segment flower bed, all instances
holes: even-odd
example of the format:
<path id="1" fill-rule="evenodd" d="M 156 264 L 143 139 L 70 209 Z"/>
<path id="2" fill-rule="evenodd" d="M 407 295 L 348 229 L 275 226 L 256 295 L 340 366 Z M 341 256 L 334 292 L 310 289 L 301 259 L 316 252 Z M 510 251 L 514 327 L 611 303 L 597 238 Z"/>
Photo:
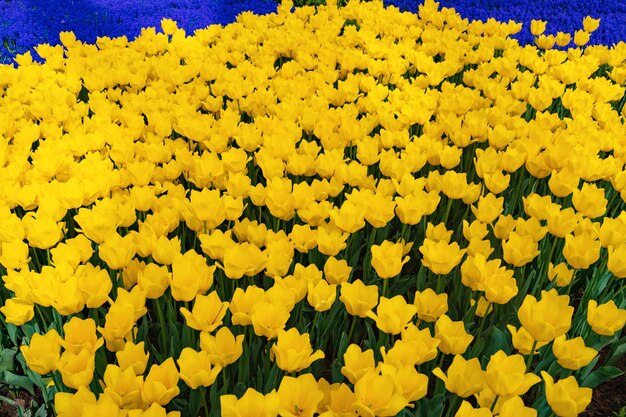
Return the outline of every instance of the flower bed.
<path id="1" fill-rule="evenodd" d="M 126 36 L 133 40 L 140 32 L 142 27 L 159 25 L 161 18 L 166 17 L 176 20 L 181 28 L 191 31 L 213 24 L 227 24 L 233 22 L 238 14 L 244 11 L 252 11 L 259 15 L 275 11 L 276 0 L 230 0 L 226 1 L 190 0 L 115 1 L 101 0 L 88 2 L 49 0 L 42 2 L 27 2 L 22 0 L 0 1 L 0 14 L 4 19 L 0 26 L 0 62 L 10 62 L 17 53 L 23 53 L 42 43 L 59 44 L 58 32 L 72 30 L 81 41 L 93 43 L 97 37 Z M 483 20 L 494 18 L 499 21 L 513 20 L 524 23 L 526 28 L 532 19 L 549 20 L 548 33 L 577 31 L 584 16 L 591 15 L 601 19 L 603 23 L 591 39 L 592 44 L 610 45 L 626 39 L 626 27 L 622 24 L 626 19 L 626 3 L 619 0 L 588 0 L 580 3 L 562 0 L 534 0 L 530 2 L 514 2 L 502 0 L 477 1 L 457 0 L 448 0 L 441 2 L 441 7 L 454 7 L 465 18 Z M 386 0 L 384 4 L 398 6 L 401 10 L 416 12 L 419 1 L 414 0 Z M 528 30 L 524 30 L 513 36 L 523 44 L 532 43 L 534 39 Z M 299 0 L 299 3 L 320 3 L 321 0 Z"/>
<path id="2" fill-rule="evenodd" d="M 514 22 L 469 22 L 429 1 L 414 15 L 377 2 L 297 8 L 286 2 L 270 15 L 241 14 L 234 24 L 199 29 L 190 37 L 171 20 L 162 20 L 162 32 L 147 27 L 136 40 L 100 38 L 95 45 L 79 42 L 73 33 L 61 33 L 62 46 L 41 45 L 35 49 L 45 63 L 34 62 L 29 52 L 16 58 L 17 66 L 0 66 L 0 264 L 2 268 L 0 347 L 5 383 L 40 390 L 43 413 L 54 408 L 58 416 L 427 416 L 576 416 L 588 406 L 595 387 L 623 373 L 615 365 L 624 354 L 626 229 L 625 118 L 626 46 L 583 46 L 600 22 L 585 17 L 568 50 L 545 50 L 510 38 L 522 28 Z M 541 45 L 550 46 L 540 21 L 530 27 Z"/>

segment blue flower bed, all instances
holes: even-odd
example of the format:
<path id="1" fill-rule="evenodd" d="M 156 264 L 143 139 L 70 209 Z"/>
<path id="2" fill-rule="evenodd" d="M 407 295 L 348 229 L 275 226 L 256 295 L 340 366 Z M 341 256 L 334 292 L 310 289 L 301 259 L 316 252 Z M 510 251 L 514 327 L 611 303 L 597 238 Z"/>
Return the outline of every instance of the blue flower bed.
<path id="1" fill-rule="evenodd" d="M 453 7 L 464 17 L 472 20 L 476 19 L 485 20 L 490 17 L 500 21 L 512 20 L 524 23 L 523 30 L 514 37 L 524 44 L 531 43 L 533 39 L 529 28 L 531 19 L 539 19 L 548 21 L 546 34 L 554 34 L 558 31 L 574 33 L 574 31 L 582 28 L 582 21 L 585 16 L 601 19 L 600 27 L 592 34 L 589 44 L 611 45 L 620 41 L 626 41 L 626 0 L 588 0 L 582 1 L 560 0 L 532 0 L 524 1 L 502 0 L 440 0 L 440 7 Z M 385 0 L 386 4 L 393 4 L 403 10 L 416 10 L 417 0 Z"/>
<path id="2" fill-rule="evenodd" d="M 72 30 L 82 41 L 93 42 L 100 36 L 127 36 L 134 39 L 142 27 L 157 26 L 163 17 L 172 18 L 189 31 L 215 23 L 228 24 L 242 11 L 251 10 L 259 14 L 271 12 L 277 8 L 274 0 L 137 0 L 130 1 L 110 0 L 0 0 L 0 59 L 7 61 L 17 53 L 22 53 L 40 43 L 58 44 L 58 32 Z M 531 18 L 549 20 L 547 33 L 555 33 L 559 30 L 569 32 L 581 28 L 583 16 L 601 17 L 601 26 L 591 37 L 591 43 L 612 44 L 626 39 L 626 3 L 622 0 L 587 0 L 582 2 L 559 0 L 540 0 L 517 2 L 506 0 L 441 0 L 441 6 L 454 8 L 469 19 L 485 19 L 493 17 L 499 20 L 511 19 L 525 23 L 525 28 L 516 36 L 523 44 L 533 41 L 528 28 Z M 416 11 L 419 0 L 384 0 L 388 4 L 393 4 L 404 10 Z"/>

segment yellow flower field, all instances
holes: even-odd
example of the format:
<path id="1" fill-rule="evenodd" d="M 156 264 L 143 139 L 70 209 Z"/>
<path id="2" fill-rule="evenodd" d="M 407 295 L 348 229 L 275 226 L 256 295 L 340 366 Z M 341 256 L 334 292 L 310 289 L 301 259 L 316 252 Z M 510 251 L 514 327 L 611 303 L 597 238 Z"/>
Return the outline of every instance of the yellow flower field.
<path id="1" fill-rule="evenodd" d="M 522 30 L 518 22 L 470 21 L 430 0 L 415 14 L 384 7 L 380 1 L 297 8 L 285 0 L 276 13 L 262 16 L 244 13 L 230 26 L 209 26 L 190 35 L 165 18 L 159 31 L 147 27 L 136 40 L 100 38 L 95 45 L 81 43 L 71 32 L 60 33 L 62 45 L 35 48 L 45 63 L 37 63 L 28 53 L 17 57 L 17 66 L 0 65 L 0 297 L 0 358 L 14 357 L 14 386 L 35 386 L 43 401 L 42 412 L 64 417 L 295 417 L 418 417 L 575 417 L 589 405 L 594 388 L 623 372 L 614 365 L 626 352 L 622 330 L 626 321 L 626 45 L 584 46 L 600 22 L 588 17 L 572 37 L 555 39 L 544 35 L 545 23 L 535 21 L 531 27 L 537 46 L 521 46 L 509 36 Z M 562 48 L 572 38 L 577 47 Z"/>

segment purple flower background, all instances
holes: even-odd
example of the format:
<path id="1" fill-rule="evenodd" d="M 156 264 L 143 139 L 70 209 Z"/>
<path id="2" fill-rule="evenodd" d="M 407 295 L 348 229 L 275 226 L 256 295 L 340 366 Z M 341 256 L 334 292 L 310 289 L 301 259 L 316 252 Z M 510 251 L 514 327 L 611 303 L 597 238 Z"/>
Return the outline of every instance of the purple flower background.
<path id="1" fill-rule="evenodd" d="M 259 14 L 275 11 L 276 3 L 272 0 L 136 0 L 132 1 L 114 0 L 0 0 L 0 61 L 8 61 L 18 53 L 22 53 L 41 43 L 57 44 L 59 31 L 73 30 L 82 41 L 93 42 L 99 35 L 112 37 L 126 35 L 132 39 L 138 35 L 142 27 L 157 26 L 164 16 L 178 21 L 180 26 L 190 31 L 215 23 L 228 24 L 242 11 L 251 10 Z M 505 21 L 511 19 L 525 23 L 524 28 L 516 37 L 523 43 L 532 42 L 528 27 L 532 18 L 548 20 L 548 33 L 555 33 L 559 30 L 571 32 L 582 27 L 582 18 L 587 15 L 601 19 L 601 27 L 591 36 L 591 43 L 610 45 L 626 39 L 626 0 L 588 0 L 584 1 L 540 0 L 517 1 L 505 0 L 440 0 L 441 7 L 455 7 L 464 18 L 485 20 L 490 17 Z M 404 10 L 415 11 L 422 0 L 385 0 L 385 4 L 393 4 Z"/>

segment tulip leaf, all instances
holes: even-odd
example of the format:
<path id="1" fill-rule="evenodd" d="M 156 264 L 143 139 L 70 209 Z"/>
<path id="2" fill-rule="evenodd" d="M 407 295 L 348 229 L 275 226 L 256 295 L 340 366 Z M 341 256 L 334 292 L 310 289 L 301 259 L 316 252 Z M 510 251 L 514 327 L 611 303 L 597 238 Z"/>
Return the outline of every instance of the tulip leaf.
<path id="1" fill-rule="evenodd" d="M 342 363 L 337 359 L 336 359 L 332 362 L 331 369 L 331 377 L 332 383 L 339 383 L 343 382 L 344 378 L 343 374 L 341 373 Z"/>
<path id="2" fill-rule="evenodd" d="M 508 337 L 503 331 L 496 327 L 493 326 L 488 329 L 487 333 L 485 351 L 482 353 L 487 357 L 489 357 L 495 353 L 500 350 L 504 350 L 506 352 L 511 351 L 508 342 Z"/>
<path id="3" fill-rule="evenodd" d="M 0 372 L 7 371 L 13 371 L 14 369 L 15 357 L 18 350 L 14 348 L 12 349 L 5 349 L 0 352 Z"/>
<path id="4" fill-rule="evenodd" d="M 33 382 L 26 376 L 17 375 L 13 373 L 8 371 L 3 371 L 0 376 L 0 382 L 7 385 L 24 389 L 28 391 L 32 395 L 34 395 Z"/>
<path id="5" fill-rule="evenodd" d="M 443 406 L 445 402 L 445 398 L 444 394 L 437 394 L 439 395 L 434 395 L 431 399 L 423 398 L 417 402 L 415 407 L 414 414 L 416 416 L 420 416 L 437 417 L 441 416 L 443 410 Z"/>
<path id="6" fill-rule="evenodd" d="M 34 417 L 45 417 L 49 415 L 48 412 L 47 408 L 45 404 L 42 404 L 37 410 L 33 416 Z"/>
<path id="7" fill-rule="evenodd" d="M 245 392 L 247 388 L 245 384 L 241 381 L 236 383 L 233 390 L 233 394 L 237 396 L 239 398 L 241 398 Z"/>
<path id="8" fill-rule="evenodd" d="M 592 388 L 595 388 L 605 382 L 609 380 L 621 376 L 625 372 L 614 366 L 602 366 L 593 372 L 586 378 L 582 381 L 581 386 Z"/>
<path id="9" fill-rule="evenodd" d="M 609 355 L 606 362 L 606 365 L 613 365 L 622 357 L 626 354 L 626 335 L 619 340 L 619 341 L 614 344 L 615 348 Z"/>

